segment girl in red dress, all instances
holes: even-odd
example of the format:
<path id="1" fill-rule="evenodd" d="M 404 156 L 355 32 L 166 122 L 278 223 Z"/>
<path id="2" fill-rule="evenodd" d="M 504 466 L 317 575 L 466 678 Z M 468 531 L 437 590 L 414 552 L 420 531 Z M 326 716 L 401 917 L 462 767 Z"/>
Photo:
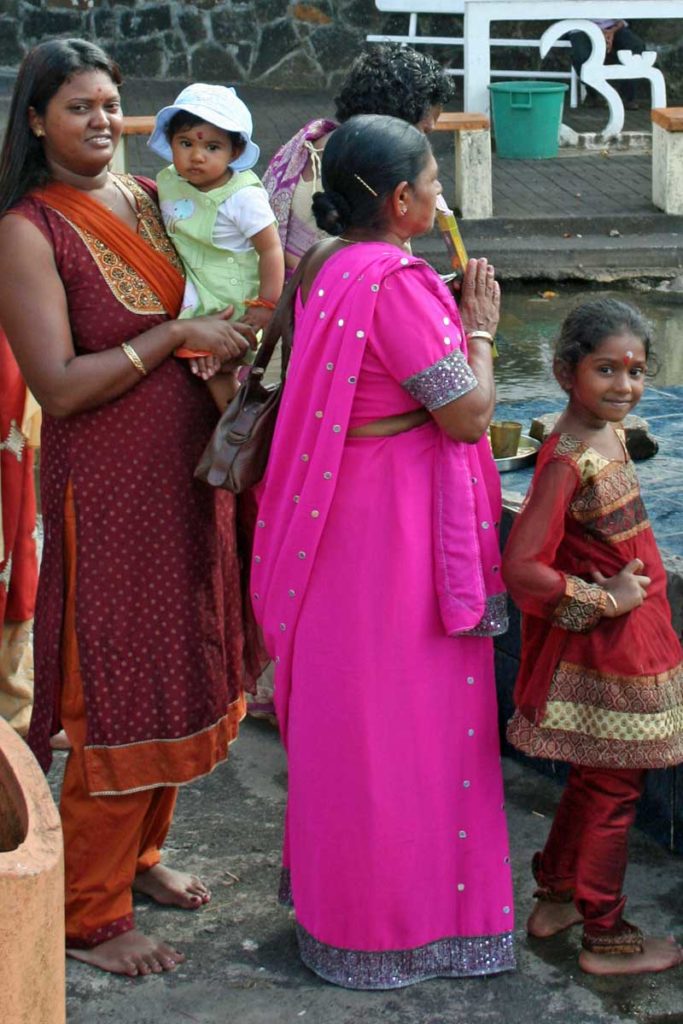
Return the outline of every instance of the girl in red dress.
<path id="1" fill-rule="evenodd" d="M 627 838 L 648 769 L 668 767 L 683 761 L 683 671 L 680 642 L 672 627 L 666 592 L 666 576 L 625 443 L 622 421 L 642 396 L 651 345 L 650 327 L 634 308 L 612 299 L 598 299 L 579 306 L 565 319 L 555 352 L 554 373 L 570 400 L 541 451 L 529 495 L 508 539 L 503 565 L 505 583 L 523 614 L 521 665 L 515 689 L 516 711 L 507 729 L 511 743 L 528 755 L 570 762 L 569 777 L 544 850 L 533 857 L 537 904 L 527 924 L 530 935 L 546 938 L 576 923 L 584 922 L 580 968 L 594 974 L 620 974 L 659 971 L 681 964 L 683 953 L 674 941 L 647 937 L 623 918 Z"/>

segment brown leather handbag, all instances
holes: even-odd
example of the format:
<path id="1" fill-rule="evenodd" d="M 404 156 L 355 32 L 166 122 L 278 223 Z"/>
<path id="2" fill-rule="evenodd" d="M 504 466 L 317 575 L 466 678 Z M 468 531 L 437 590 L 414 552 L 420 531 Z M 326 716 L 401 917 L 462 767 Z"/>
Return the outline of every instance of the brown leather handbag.
<path id="1" fill-rule="evenodd" d="M 254 361 L 234 398 L 228 404 L 220 419 L 195 471 L 195 477 L 217 487 L 239 494 L 258 483 L 264 475 L 274 431 L 292 345 L 295 295 L 307 260 L 305 256 L 285 288 L 272 318 L 265 332 Z M 264 383 L 265 372 L 278 342 L 281 342 L 281 374 L 279 383 L 268 385 Z"/>

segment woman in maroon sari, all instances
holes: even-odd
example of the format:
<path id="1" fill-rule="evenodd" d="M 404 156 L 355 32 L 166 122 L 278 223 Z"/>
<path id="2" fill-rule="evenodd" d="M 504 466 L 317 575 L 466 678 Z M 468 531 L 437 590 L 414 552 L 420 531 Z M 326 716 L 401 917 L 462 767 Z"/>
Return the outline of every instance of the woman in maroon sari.
<path id="1" fill-rule="evenodd" d="M 96 46 L 76 39 L 43 43 L 26 56 L 17 78 L 0 168 L 0 318 L 25 379 L 43 408 L 41 484 L 45 537 L 35 625 L 36 697 L 29 742 L 45 769 L 50 765 L 49 737 L 63 725 L 71 743 L 61 798 L 66 857 L 66 925 L 68 954 L 107 970 L 134 975 L 171 969 L 184 958 L 170 946 L 134 929 L 131 892 L 136 889 L 163 903 L 194 909 L 209 901 L 209 893 L 198 879 L 161 866 L 159 850 L 171 821 L 178 786 L 209 772 L 225 757 L 245 709 L 242 688 L 243 641 L 232 497 L 193 482 L 193 469 L 216 421 L 216 410 L 204 384 L 171 355 L 179 345 L 207 350 L 228 366 L 248 347 L 243 333 L 223 316 L 176 321 L 184 285 L 175 254 L 163 231 L 152 183 L 129 176 L 116 177 L 107 170 L 122 129 L 118 68 Z"/>

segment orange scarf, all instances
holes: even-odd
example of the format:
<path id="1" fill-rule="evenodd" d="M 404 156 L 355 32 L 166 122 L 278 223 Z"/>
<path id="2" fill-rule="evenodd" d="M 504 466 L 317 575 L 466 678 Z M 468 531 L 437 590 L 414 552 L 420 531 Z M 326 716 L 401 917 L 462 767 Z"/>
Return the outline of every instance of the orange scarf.
<path id="1" fill-rule="evenodd" d="M 176 318 L 180 310 L 184 291 L 184 278 L 163 254 L 154 249 L 126 224 L 86 193 L 62 182 L 51 182 L 45 187 L 33 190 L 32 195 L 62 214 L 77 227 L 95 236 L 124 261 L 143 279 L 158 298 L 170 317 Z"/>

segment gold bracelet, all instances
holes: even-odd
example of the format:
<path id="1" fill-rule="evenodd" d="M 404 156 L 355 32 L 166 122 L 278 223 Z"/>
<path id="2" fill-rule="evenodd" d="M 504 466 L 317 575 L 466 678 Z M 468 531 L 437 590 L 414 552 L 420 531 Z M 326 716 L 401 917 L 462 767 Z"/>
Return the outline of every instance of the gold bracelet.
<path id="1" fill-rule="evenodd" d="M 606 595 L 607 599 L 611 601 L 615 611 L 618 613 L 619 609 L 618 604 L 616 600 L 613 595 L 609 591 L 605 590 Z"/>
<path id="2" fill-rule="evenodd" d="M 125 342 L 120 346 L 138 373 L 142 376 L 146 376 L 148 372 L 141 358 L 135 349 L 129 344 L 129 343 Z"/>
<path id="3" fill-rule="evenodd" d="M 478 330 L 466 332 L 466 336 L 468 340 L 473 339 L 479 339 L 487 341 L 493 348 L 494 344 L 494 338 L 492 334 L 485 330 Z"/>

